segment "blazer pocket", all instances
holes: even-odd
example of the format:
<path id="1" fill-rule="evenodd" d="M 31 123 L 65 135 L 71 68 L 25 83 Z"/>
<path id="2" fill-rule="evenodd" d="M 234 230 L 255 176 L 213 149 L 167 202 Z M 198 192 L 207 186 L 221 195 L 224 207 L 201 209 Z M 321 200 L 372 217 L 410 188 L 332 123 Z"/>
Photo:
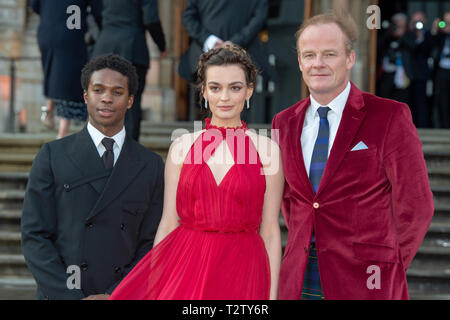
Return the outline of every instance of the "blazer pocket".
<path id="1" fill-rule="evenodd" d="M 377 149 L 374 147 L 370 147 L 369 149 L 359 150 L 352 151 L 348 150 L 345 156 L 345 159 L 349 159 L 356 160 L 362 159 L 370 157 L 375 157 L 377 153 Z"/>
<path id="2" fill-rule="evenodd" d="M 124 202 L 122 206 L 123 211 L 124 211 L 134 216 L 136 216 L 140 214 L 142 214 L 146 211 L 148 207 L 147 203 L 143 202 Z"/>
<path id="3" fill-rule="evenodd" d="M 380 262 L 397 263 L 399 262 L 398 255 L 398 251 L 394 248 L 385 245 L 377 244 L 362 243 L 358 242 L 353 242 L 352 246 L 354 257 L 360 260 L 365 261 Z"/>

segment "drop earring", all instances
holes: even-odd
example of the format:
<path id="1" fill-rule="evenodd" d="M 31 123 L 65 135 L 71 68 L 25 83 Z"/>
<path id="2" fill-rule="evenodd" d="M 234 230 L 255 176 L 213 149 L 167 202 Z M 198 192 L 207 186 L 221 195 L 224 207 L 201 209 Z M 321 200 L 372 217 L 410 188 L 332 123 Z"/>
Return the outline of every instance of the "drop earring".
<path id="1" fill-rule="evenodd" d="M 204 108 L 207 109 L 208 109 L 208 101 L 205 97 Z"/>
<path id="2" fill-rule="evenodd" d="M 246 106 L 248 110 L 250 108 L 249 99 L 246 100 Z"/>

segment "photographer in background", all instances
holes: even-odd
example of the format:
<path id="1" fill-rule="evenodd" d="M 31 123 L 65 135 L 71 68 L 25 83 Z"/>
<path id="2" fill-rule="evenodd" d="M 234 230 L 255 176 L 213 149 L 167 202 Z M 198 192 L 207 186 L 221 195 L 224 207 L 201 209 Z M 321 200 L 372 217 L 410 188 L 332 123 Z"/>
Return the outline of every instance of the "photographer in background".
<path id="1" fill-rule="evenodd" d="M 436 73 L 435 78 L 435 94 L 436 102 L 439 112 L 440 128 L 450 128 L 450 117 L 449 113 L 450 95 L 450 10 L 444 13 L 442 20 L 438 18 L 433 21 L 431 33 L 433 40 L 433 48 L 435 55 L 435 69 Z"/>
<path id="2" fill-rule="evenodd" d="M 405 43 L 410 50 L 411 60 L 410 106 L 412 110 L 413 119 L 417 128 L 425 128 L 430 127 L 430 109 L 427 98 L 427 83 L 431 78 L 431 71 L 428 64 L 428 60 L 431 54 L 432 46 L 432 41 L 430 32 L 424 28 L 428 20 L 422 11 L 417 11 L 411 16 L 411 20 L 409 26 L 409 30 L 405 36 Z"/>
<path id="3" fill-rule="evenodd" d="M 384 37 L 380 37 L 378 48 L 381 56 L 381 62 L 382 71 L 378 87 L 380 96 L 409 104 L 410 100 L 410 80 L 412 77 L 412 65 L 410 51 L 410 47 L 405 36 L 408 30 L 407 17 L 404 13 L 397 13 L 391 17 L 391 27 Z"/>

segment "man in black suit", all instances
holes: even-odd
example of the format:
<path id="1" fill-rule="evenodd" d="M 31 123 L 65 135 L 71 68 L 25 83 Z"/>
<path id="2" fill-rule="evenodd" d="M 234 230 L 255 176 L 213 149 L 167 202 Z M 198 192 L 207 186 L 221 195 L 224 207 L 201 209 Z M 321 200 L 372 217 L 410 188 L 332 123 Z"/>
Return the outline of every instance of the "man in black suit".
<path id="1" fill-rule="evenodd" d="M 88 63 L 82 71 L 82 84 L 90 121 L 83 130 L 63 139 L 44 144 L 34 161 L 31 169 L 23 206 L 22 221 L 22 250 L 28 266 L 37 282 L 37 298 L 42 299 L 105 299 L 125 276 L 152 247 L 154 238 L 162 212 L 163 192 L 163 163 L 161 157 L 146 149 L 131 138 L 124 128 L 125 113 L 132 105 L 137 88 L 137 75 L 131 63 L 116 55 L 105 55 L 97 58 Z"/>
<path id="2" fill-rule="evenodd" d="M 437 19 L 434 20 L 431 33 L 433 37 L 433 42 L 435 57 L 435 79 L 434 83 L 435 89 L 435 97 L 439 115 L 438 119 L 440 128 L 450 128 L 450 11 L 448 11 L 443 14 L 443 20 Z"/>
<path id="3" fill-rule="evenodd" d="M 262 41 L 258 38 L 258 34 L 263 28 L 268 12 L 268 0 L 218 0 L 214 1 L 206 0 L 187 0 L 187 4 L 182 17 L 182 22 L 192 41 L 188 50 L 181 59 L 178 72 L 181 76 L 190 82 L 196 81 L 195 74 L 199 57 L 204 52 L 221 45 L 226 41 L 230 41 L 246 49 L 263 74 L 268 72 L 267 59 L 266 51 L 264 50 Z"/>
<path id="4" fill-rule="evenodd" d="M 275 80 L 274 68 L 268 64 L 268 58 L 267 47 L 258 35 L 263 30 L 268 11 L 268 0 L 218 0 L 214 1 L 206 0 L 187 0 L 187 4 L 182 16 L 182 22 L 191 40 L 190 46 L 181 58 L 178 70 L 179 75 L 190 83 L 189 116 L 189 121 L 199 117 L 197 99 L 197 92 L 195 84 L 198 61 L 201 54 L 213 48 L 222 46 L 225 41 L 230 41 L 244 48 L 249 54 L 261 73 L 262 77 L 266 80 Z M 247 121 L 247 113 L 244 112 L 243 117 Z"/>
<path id="5" fill-rule="evenodd" d="M 418 11 L 412 14 L 410 23 L 409 30 L 405 35 L 406 41 L 409 45 L 411 60 L 411 87 L 410 106 L 412 110 L 412 114 L 414 123 L 418 128 L 426 128 L 430 126 L 430 112 L 427 99 L 427 83 L 431 78 L 431 71 L 428 65 L 428 60 L 431 54 L 432 46 L 432 38 L 430 32 L 424 28 L 427 20 L 425 15 L 422 11 Z"/>
<path id="6" fill-rule="evenodd" d="M 110 0 L 103 1 L 102 22 L 102 29 L 94 48 L 93 57 L 109 53 L 114 53 L 119 55 L 132 62 L 136 69 L 139 80 L 138 90 L 135 96 L 133 107 L 126 113 L 125 124 L 128 133 L 137 141 L 139 140 L 140 130 L 140 123 L 142 116 L 141 101 L 141 97 L 145 87 L 146 74 L 150 66 L 150 57 L 145 34 L 148 31 L 161 52 L 161 59 L 167 56 L 165 37 L 160 22 L 158 10 L 158 0 Z"/>

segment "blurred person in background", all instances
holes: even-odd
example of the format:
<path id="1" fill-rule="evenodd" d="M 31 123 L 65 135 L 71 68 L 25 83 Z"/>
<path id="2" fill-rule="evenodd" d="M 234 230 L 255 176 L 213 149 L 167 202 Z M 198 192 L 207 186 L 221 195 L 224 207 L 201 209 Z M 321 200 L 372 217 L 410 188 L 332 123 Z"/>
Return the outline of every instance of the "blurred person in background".
<path id="1" fill-rule="evenodd" d="M 187 5 L 182 17 L 183 24 L 192 41 L 186 53 L 182 56 L 178 70 L 179 75 L 191 83 L 196 83 L 196 73 L 198 61 L 201 54 L 213 48 L 221 47 L 227 41 L 237 44 L 248 52 L 264 79 L 274 79 L 274 73 L 273 69 L 268 63 L 268 55 L 266 47 L 257 34 L 263 30 L 265 21 L 268 13 L 268 0 L 218 0 L 214 1 L 206 0 L 187 0 Z M 195 88 L 191 85 L 191 91 L 190 114 L 194 114 L 193 108 L 197 101 Z"/>
<path id="2" fill-rule="evenodd" d="M 436 105 L 438 106 L 440 127 L 443 128 L 450 128 L 450 116 L 449 112 L 450 96 L 450 11 L 448 11 L 443 14 L 443 19 L 438 18 L 433 21 L 431 33 L 433 37 L 433 43 L 435 54 L 435 91 Z"/>
<path id="3" fill-rule="evenodd" d="M 391 17 L 391 28 L 384 37 L 380 37 L 380 41 L 378 46 L 381 57 L 381 63 L 382 71 L 378 87 L 380 96 L 409 104 L 410 100 L 410 87 L 412 75 L 411 57 L 409 47 L 406 40 L 405 35 L 408 30 L 407 16 L 402 13 L 398 13 Z"/>
<path id="4" fill-rule="evenodd" d="M 103 2 L 103 9 L 102 13 L 103 25 L 94 49 L 93 55 L 94 57 L 109 53 L 117 54 L 123 57 L 132 63 L 136 69 L 139 80 L 139 87 L 132 108 L 127 111 L 125 119 L 125 125 L 127 132 L 132 136 L 134 140 L 138 141 L 140 133 L 140 124 L 142 117 L 141 99 L 145 86 L 146 76 L 150 66 L 150 56 L 146 39 L 146 31 L 148 31 L 161 52 L 160 56 L 163 60 L 169 54 L 166 50 L 166 43 L 158 12 L 158 0 L 109 0 Z"/>
<path id="5" fill-rule="evenodd" d="M 54 114 L 60 118 L 57 138 L 62 138 L 68 134 L 71 120 L 86 121 L 87 117 L 87 110 L 83 100 L 83 92 L 80 81 L 81 71 L 88 60 L 88 55 L 85 37 L 87 30 L 87 10 L 89 6 L 97 24 L 101 27 L 101 0 L 62 0 L 58 1 L 44 0 L 31 0 L 30 5 L 34 12 L 40 16 L 38 31 L 38 43 L 41 54 L 41 58 L 44 75 L 44 96 L 49 99 L 47 104 L 43 109 L 42 121 L 45 126 L 51 129 L 55 128 Z"/>
<path id="6" fill-rule="evenodd" d="M 427 98 L 427 83 L 431 78 L 431 71 L 428 64 L 428 60 L 431 54 L 432 46 L 432 41 L 430 32 L 424 28 L 428 20 L 422 11 L 417 11 L 411 16 L 411 20 L 409 24 L 409 30 L 405 36 L 405 42 L 410 50 L 411 62 L 410 106 L 412 110 L 413 119 L 416 127 L 423 128 L 430 127 L 430 110 Z"/>

